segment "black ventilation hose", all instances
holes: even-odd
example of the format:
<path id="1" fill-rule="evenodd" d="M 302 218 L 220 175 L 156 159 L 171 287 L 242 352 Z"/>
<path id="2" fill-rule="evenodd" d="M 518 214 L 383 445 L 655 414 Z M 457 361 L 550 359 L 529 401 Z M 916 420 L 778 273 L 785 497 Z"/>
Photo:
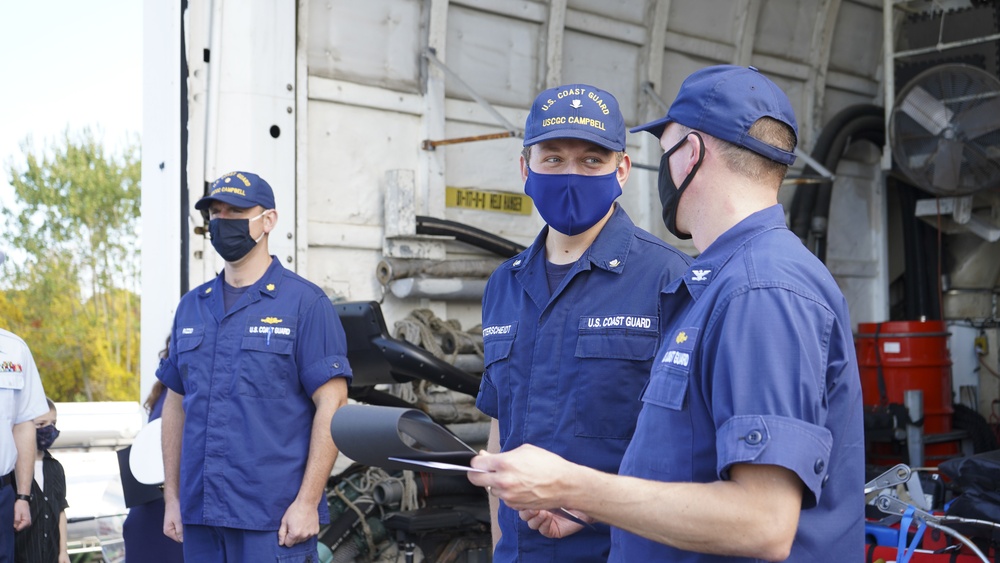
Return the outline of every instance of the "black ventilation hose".
<path id="1" fill-rule="evenodd" d="M 827 165 L 831 155 L 831 150 L 838 135 L 851 121 L 868 116 L 884 116 L 884 111 L 881 107 L 870 104 L 860 104 L 847 107 L 840 111 L 826 124 L 818 137 L 811 154 L 812 158 L 826 166 L 828 170 L 834 170 Z M 803 185 L 796 190 L 791 207 L 790 229 L 804 241 L 808 238 L 819 192 L 818 186 Z M 804 170 L 805 175 L 819 175 L 818 171 L 807 165 Z M 840 153 L 836 153 L 839 162 Z"/>
<path id="2" fill-rule="evenodd" d="M 880 148 L 884 146 L 885 138 L 885 130 L 884 117 L 880 114 L 876 116 L 866 115 L 850 121 L 845 125 L 833 139 L 824 165 L 829 170 L 835 170 L 849 144 L 859 140 L 868 140 Z M 833 182 L 824 182 L 818 186 L 816 197 L 810 220 L 815 246 L 815 253 L 820 260 L 825 262 L 826 256 L 826 243 L 829 224 L 829 212 L 832 195 Z"/>
<path id="3" fill-rule="evenodd" d="M 451 236 L 458 240 L 506 258 L 510 258 L 525 250 L 525 246 L 474 227 L 457 222 L 425 216 L 416 216 L 416 233 L 426 235 Z"/>

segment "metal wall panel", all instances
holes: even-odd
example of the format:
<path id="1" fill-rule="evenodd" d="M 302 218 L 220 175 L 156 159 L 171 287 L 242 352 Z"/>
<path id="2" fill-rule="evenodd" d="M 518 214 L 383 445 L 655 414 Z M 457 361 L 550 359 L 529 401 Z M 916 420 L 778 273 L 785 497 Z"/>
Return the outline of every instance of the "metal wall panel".
<path id="1" fill-rule="evenodd" d="M 341 79 L 405 91 L 415 92 L 419 90 L 419 50 L 425 42 L 420 0 L 367 0 L 363 2 L 331 1 L 310 1 L 308 29 L 308 65 L 310 75 Z"/>
<path id="2" fill-rule="evenodd" d="M 620 104 L 626 123 L 638 123 L 638 73 L 640 54 L 640 48 L 630 44 L 573 31 L 566 31 L 563 43 L 563 83 L 584 83 L 593 85 L 606 90 L 613 94 Z"/>
<path id="3" fill-rule="evenodd" d="M 875 85 L 882 62 L 882 51 L 875 38 L 881 39 L 881 11 L 866 5 L 845 1 L 841 6 L 832 42 L 835 47 L 829 52 L 829 68 L 862 78 Z M 858 40 L 860 38 L 874 38 L 870 41 Z"/>
<path id="4" fill-rule="evenodd" d="M 824 15 L 823 7 L 827 0 L 767 0 L 762 2 L 761 12 L 757 28 L 754 32 L 754 53 L 768 55 L 800 63 L 809 64 L 814 31 L 817 25 L 817 17 Z"/>
<path id="5" fill-rule="evenodd" d="M 569 0 L 567 4 L 569 9 L 578 10 L 640 25 L 646 21 L 648 5 L 646 1 L 626 0 Z M 649 0 L 653 2 L 658 0 Z"/>
<path id="6" fill-rule="evenodd" d="M 739 14 L 741 6 L 744 2 L 729 0 L 671 0 L 668 24 L 668 30 L 684 35 L 725 44 L 732 43 L 735 36 L 734 29 L 734 23 L 739 21 Z"/>
<path id="7" fill-rule="evenodd" d="M 481 96 L 493 103 L 514 106 L 529 106 L 536 94 L 535 85 L 539 80 L 538 75 L 540 51 L 540 38 L 543 28 L 539 23 L 456 5 L 451 5 L 448 11 L 447 38 L 447 56 L 444 63 Z M 447 80 L 446 96 L 468 100 L 472 99 L 460 85 Z"/>

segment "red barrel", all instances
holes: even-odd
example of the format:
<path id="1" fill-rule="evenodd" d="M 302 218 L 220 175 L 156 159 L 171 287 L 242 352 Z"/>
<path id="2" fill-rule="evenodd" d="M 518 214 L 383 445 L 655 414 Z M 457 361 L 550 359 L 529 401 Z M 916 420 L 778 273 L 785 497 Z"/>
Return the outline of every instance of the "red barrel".
<path id="1" fill-rule="evenodd" d="M 940 321 L 891 321 L 882 323 L 860 323 L 855 340 L 860 371 L 864 405 L 879 405 L 882 401 L 878 382 L 880 365 L 885 384 L 886 402 L 904 404 L 904 391 L 919 390 L 923 391 L 924 435 L 948 433 L 952 430 L 952 405 L 951 362 L 948 347 L 948 334 L 945 323 Z M 928 463 L 958 454 L 958 443 L 927 444 L 925 450 Z"/>

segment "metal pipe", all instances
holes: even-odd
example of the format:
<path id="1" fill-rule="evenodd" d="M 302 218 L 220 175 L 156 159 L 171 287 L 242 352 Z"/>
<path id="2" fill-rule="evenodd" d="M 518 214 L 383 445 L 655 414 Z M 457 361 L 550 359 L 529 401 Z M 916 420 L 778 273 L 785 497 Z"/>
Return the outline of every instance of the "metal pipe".
<path id="1" fill-rule="evenodd" d="M 993 41 L 1000 39 L 1000 33 L 948 43 L 938 43 L 934 46 L 896 52 L 895 55 L 896 58 L 901 58 L 936 52 L 973 45 L 986 42 Z"/>
<path id="2" fill-rule="evenodd" d="M 425 298 L 437 300 L 472 300 L 477 301 L 481 300 L 485 289 L 486 280 L 482 279 L 453 278 L 449 279 L 431 278 L 404 278 L 394 280 L 388 284 L 393 295 L 400 299 L 413 298 Z"/>
<path id="3" fill-rule="evenodd" d="M 480 135 L 446 139 L 440 140 L 424 140 L 421 146 L 423 150 L 435 150 L 437 146 L 440 146 L 470 142 L 515 137 L 516 133 L 513 131 L 506 131 L 501 133 L 486 134 Z"/>
<path id="4" fill-rule="evenodd" d="M 426 260 L 398 259 L 388 258 L 378 262 L 376 269 L 376 277 L 383 286 L 396 279 L 420 276 L 444 278 L 481 278 L 485 279 L 504 261 L 497 259 L 465 260 L 446 260 L 442 261 Z"/>
<path id="5" fill-rule="evenodd" d="M 922 427 L 911 422 L 906 428 L 906 439 L 909 456 L 909 465 L 912 467 L 919 467 L 924 465 L 924 444 Z M 922 390 L 904 390 L 904 404 L 908 412 L 911 421 L 920 421 L 924 417 L 923 402 L 923 394 Z"/>

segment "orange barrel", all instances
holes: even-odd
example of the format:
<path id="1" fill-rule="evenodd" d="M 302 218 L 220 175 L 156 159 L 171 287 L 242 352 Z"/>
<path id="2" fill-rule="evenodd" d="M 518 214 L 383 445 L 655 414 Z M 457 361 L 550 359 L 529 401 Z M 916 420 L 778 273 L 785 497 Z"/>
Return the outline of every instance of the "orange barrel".
<path id="1" fill-rule="evenodd" d="M 878 406 L 882 400 L 879 387 L 879 365 L 885 384 L 885 400 L 889 403 L 903 404 L 905 390 L 921 390 L 923 394 L 924 423 L 923 431 L 925 435 L 948 433 L 952 430 L 952 404 L 951 363 L 948 345 L 948 333 L 945 323 L 940 321 L 891 321 L 882 323 L 860 323 L 855 340 L 861 379 L 864 404 Z M 924 446 L 928 462 L 949 457 L 958 453 L 958 443 L 948 442 Z"/>

